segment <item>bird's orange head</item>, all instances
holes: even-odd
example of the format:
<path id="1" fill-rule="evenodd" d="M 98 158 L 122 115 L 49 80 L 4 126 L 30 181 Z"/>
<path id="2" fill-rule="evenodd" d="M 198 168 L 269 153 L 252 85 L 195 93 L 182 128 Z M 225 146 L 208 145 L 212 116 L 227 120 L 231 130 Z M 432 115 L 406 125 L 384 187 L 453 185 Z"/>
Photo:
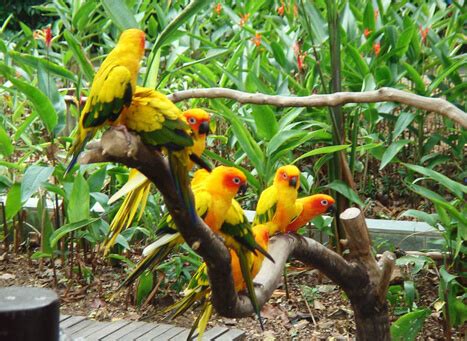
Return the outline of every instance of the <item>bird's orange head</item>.
<path id="1" fill-rule="evenodd" d="M 274 181 L 274 184 L 280 186 L 289 186 L 298 189 L 300 185 L 300 171 L 296 166 L 292 165 L 287 165 L 281 167 L 277 169 Z"/>
<path id="2" fill-rule="evenodd" d="M 315 194 L 310 196 L 303 199 L 304 210 L 311 212 L 313 212 L 313 215 L 318 215 L 326 213 L 333 213 L 335 200 L 331 196 L 324 194 Z"/>
<path id="3" fill-rule="evenodd" d="M 183 112 L 183 116 L 193 132 L 198 135 L 207 135 L 209 131 L 210 116 L 206 111 L 197 108 L 193 108 Z"/>
<path id="4" fill-rule="evenodd" d="M 244 192 L 246 189 L 247 179 L 243 172 L 234 167 L 220 166 L 214 169 L 211 173 L 210 179 L 214 179 L 215 183 L 211 182 L 212 186 L 216 185 L 220 188 L 211 188 L 214 190 L 218 190 L 225 191 L 229 193 L 234 195 L 238 192 Z"/>
<path id="5" fill-rule="evenodd" d="M 119 39 L 118 44 L 118 45 L 130 47 L 131 45 L 131 48 L 136 49 L 139 55 L 142 56 L 144 55 L 145 43 L 145 33 L 141 30 L 134 28 L 130 29 L 128 29 L 122 32 Z"/>

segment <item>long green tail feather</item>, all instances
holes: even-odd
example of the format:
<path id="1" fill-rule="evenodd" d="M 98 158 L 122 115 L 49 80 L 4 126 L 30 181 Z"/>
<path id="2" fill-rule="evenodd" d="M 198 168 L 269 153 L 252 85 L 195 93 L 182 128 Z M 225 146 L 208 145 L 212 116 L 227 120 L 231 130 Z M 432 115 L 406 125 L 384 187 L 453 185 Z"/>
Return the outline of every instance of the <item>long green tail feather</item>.
<path id="1" fill-rule="evenodd" d="M 254 309 L 260 323 L 261 328 L 264 332 L 264 327 L 263 322 L 261 316 L 259 305 L 257 300 L 253 281 L 251 275 L 250 269 L 250 265 L 247 258 L 245 250 L 240 247 L 236 252 L 238 256 L 241 270 L 243 278 L 245 282 L 247 288 L 248 294 Z"/>

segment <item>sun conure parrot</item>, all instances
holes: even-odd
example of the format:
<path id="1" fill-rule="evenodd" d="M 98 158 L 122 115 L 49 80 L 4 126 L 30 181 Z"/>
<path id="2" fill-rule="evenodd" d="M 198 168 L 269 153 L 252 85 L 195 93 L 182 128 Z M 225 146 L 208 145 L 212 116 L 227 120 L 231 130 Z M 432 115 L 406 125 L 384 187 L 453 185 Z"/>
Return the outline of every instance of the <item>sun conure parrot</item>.
<path id="1" fill-rule="evenodd" d="M 122 110 L 130 105 L 133 96 L 135 92 L 136 82 L 141 60 L 144 56 L 145 38 L 144 32 L 138 29 L 129 29 L 122 32 L 118 42 L 115 47 L 104 60 L 94 77 L 86 103 L 81 113 L 79 121 L 77 135 L 73 144 L 69 152 L 72 158 L 66 170 L 66 174 L 70 171 L 76 162 L 80 153 L 84 148 L 87 142 L 92 139 L 98 129 L 106 124 L 110 124 L 115 125 L 120 124 L 119 120 Z"/>
<path id="2" fill-rule="evenodd" d="M 204 179 L 203 184 L 198 185 L 193 188 L 194 199 L 197 213 L 204 221 L 215 233 L 219 233 L 228 211 L 232 204 L 232 200 L 240 189 L 243 189 L 246 185 L 246 177 L 241 171 L 233 167 L 218 166 Z M 175 247 L 184 242 L 183 238 L 177 229 L 168 213 L 162 220 L 156 233 L 158 239 L 143 250 L 143 258 L 121 286 L 127 286 L 133 282 L 144 270 L 158 266 Z"/>
<path id="3" fill-rule="evenodd" d="M 299 198 L 296 201 L 296 216 L 288 226 L 286 227 L 285 232 L 288 233 L 292 233 L 296 232 L 299 228 L 305 225 L 316 217 L 325 213 L 332 213 L 334 209 L 334 205 L 335 201 L 331 196 L 324 194 L 316 194 L 305 197 Z"/>
<path id="4" fill-rule="evenodd" d="M 297 192 L 300 185 L 300 171 L 296 166 L 290 165 L 286 165 L 277 169 L 274 180 L 272 185 L 264 190 L 261 194 L 256 207 L 256 215 L 253 221 L 253 225 L 269 223 L 267 224 L 272 229 L 268 232 L 272 235 L 277 232 L 284 232 L 289 223 L 295 218 L 296 214 L 295 202 L 297 197 Z"/>
<path id="5" fill-rule="evenodd" d="M 201 340 L 212 312 L 211 295 L 211 291 L 207 274 L 206 264 L 204 262 L 195 273 L 184 291 L 184 296 L 180 301 L 163 310 L 166 312 L 171 312 L 170 318 L 173 319 L 183 314 L 198 301 L 202 301 L 202 307 L 199 315 L 192 327 L 188 338 L 189 340 L 197 328 L 198 330 L 198 340 Z M 230 248 L 231 262 L 231 269 L 235 289 L 237 293 L 246 289 L 247 285 L 244 280 L 239 259 L 235 251 Z M 266 225 L 257 225 L 252 228 L 256 243 L 261 246 L 264 250 L 267 250 L 269 241 L 269 227 Z M 264 257 L 262 253 L 252 254 L 249 258 L 249 267 L 250 277 L 254 278 L 260 270 Z"/>
<path id="6" fill-rule="evenodd" d="M 139 215 L 136 220 L 139 220 L 144 212 L 152 182 L 141 173 L 135 169 L 131 169 L 127 183 L 109 199 L 108 203 L 111 204 L 121 197 L 126 195 L 124 200 L 118 211 L 114 217 L 110 225 L 110 234 L 105 243 L 104 254 L 107 254 L 109 250 L 122 230 L 127 228 L 131 225 L 136 214 L 139 208 Z M 186 122 L 190 128 L 190 134 L 193 140 L 193 145 L 186 148 L 190 156 L 187 167 L 191 169 L 194 164 L 192 158 L 198 162 L 205 148 L 206 137 L 209 131 L 209 125 L 210 117 L 208 113 L 201 109 L 190 109 L 182 113 L 182 117 Z M 164 115 L 164 111 L 153 105 L 149 104 L 149 108 Z M 134 110 L 140 110 L 144 107 L 140 105 Z M 162 102 L 169 101 L 164 96 Z M 139 102 L 138 96 L 136 96 L 134 100 Z M 131 111 L 133 106 L 128 109 Z M 163 107 L 169 107 L 168 104 Z M 148 111 L 148 108 L 143 109 Z"/>

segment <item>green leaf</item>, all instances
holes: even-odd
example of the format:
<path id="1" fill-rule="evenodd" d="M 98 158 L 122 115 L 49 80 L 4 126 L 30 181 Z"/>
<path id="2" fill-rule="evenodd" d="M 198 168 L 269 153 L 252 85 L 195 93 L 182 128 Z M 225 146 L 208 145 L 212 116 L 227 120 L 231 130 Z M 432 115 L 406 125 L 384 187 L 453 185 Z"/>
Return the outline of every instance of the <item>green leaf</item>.
<path id="1" fill-rule="evenodd" d="M 461 60 L 454 64 L 440 74 L 438 76 L 430 85 L 428 88 L 428 93 L 432 93 L 434 89 L 436 89 L 450 74 L 466 64 L 467 64 L 467 62 L 465 59 L 461 59 Z"/>
<path id="2" fill-rule="evenodd" d="M 53 253 L 53 249 L 50 244 L 50 237 L 54 230 L 50 219 L 49 212 L 46 206 L 46 195 L 41 195 L 38 201 L 37 206 L 37 213 L 39 224 L 41 235 L 41 251 L 44 253 L 51 254 Z"/>
<path id="3" fill-rule="evenodd" d="M 269 140 L 277 133 L 278 129 L 278 123 L 275 114 L 274 110 L 269 106 L 261 105 L 252 105 L 252 115 L 254 119 L 256 126 L 258 134 L 262 139 Z"/>
<path id="4" fill-rule="evenodd" d="M 20 210 L 22 206 L 21 197 L 21 184 L 19 183 L 14 183 L 10 188 L 7 195 L 5 207 L 6 219 L 10 219 L 17 214 Z"/>
<path id="5" fill-rule="evenodd" d="M 438 226 L 437 225 L 437 219 L 431 214 L 422 211 L 411 209 L 405 211 L 398 217 L 413 217 L 420 221 L 425 222 L 434 227 Z"/>
<path id="6" fill-rule="evenodd" d="M 73 82 L 77 81 L 74 73 L 61 66 L 58 65 L 43 57 L 38 57 L 14 51 L 10 51 L 9 54 L 12 58 L 14 60 L 18 63 L 25 64 L 30 66 L 36 69 L 41 66 L 46 70 Z"/>
<path id="7" fill-rule="evenodd" d="M 410 312 L 402 316 L 396 321 L 392 324 L 390 329 L 391 337 L 391 341 L 408 341 L 415 340 L 418 334 L 421 330 L 423 326 L 425 319 L 430 315 L 431 311 L 430 309 L 423 309 Z"/>
<path id="8" fill-rule="evenodd" d="M 87 182 L 81 173 L 79 173 L 75 178 L 70 196 L 68 205 L 67 209 L 68 221 L 72 223 L 85 219 L 89 218 L 90 207 L 89 198 L 90 200 L 89 190 L 89 186 Z"/>
<path id="9" fill-rule="evenodd" d="M 410 143 L 410 141 L 408 140 L 399 140 L 395 142 L 394 142 L 387 148 L 382 156 L 381 164 L 379 170 L 382 170 L 387 164 L 391 162 L 399 151 L 406 145 Z"/>
<path id="10" fill-rule="evenodd" d="M 455 181 L 440 173 L 431 169 L 421 166 L 403 163 L 404 166 L 415 172 L 419 173 L 432 179 L 436 181 L 450 191 L 455 194 L 458 198 L 462 200 L 465 194 L 467 194 L 467 186 Z"/>
<path id="11" fill-rule="evenodd" d="M 350 143 L 346 145 L 336 145 L 323 147 L 315 149 L 312 150 L 302 155 L 291 162 L 291 164 L 294 164 L 300 160 L 309 157 L 316 155 L 323 154 L 328 154 L 343 150 L 344 150 L 350 147 Z"/>
<path id="12" fill-rule="evenodd" d="M 375 16 L 374 9 L 372 1 L 368 1 L 366 7 L 365 6 L 364 16 L 363 20 L 364 28 L 368 28 L 370 31 L 374 32 L 376 28 L 375 20 Z"/>
<path id="13" fill-rule="evenodd" d="M 370 71 L 368 66 L 366 62 L 362 56 L 361 55 L 360 51 L 350 44 L 348 44 L 346 50 L 345 48 L 345 52 L 350 54 L 350 56 L 356 65 L 358 70 L 360 74 L 365 75 L 369 73 Z"/>
<path id="14" fill-rule="evenodd" d="M 284 68 L 288 69 L 287 67 L 288 65 L 287 60 L 285 54 L 283 50 L 284 48 L 277 42 L 275 41 L 271 43 L 271 47 L 274 57 L 279 65 Z"/>
<path id="15" fill-rule="evenodd" d="M 3 73 L 6 78 L 21 92 L 25 94 L 28 99 L 32 104 L 44 123 L 48 131 L 52 132 L 57 123 L 57 115 L 51 102 L 47 96 L 42 92 L 34 86 L 25 81 L 13 77 L 13 70 L 4 64 L 0 62 L 0 72 Z"/>
<path id="16" fill-rule="evenodd" d="M 0 154 L 3 154 L 4 156 L 8 156 L 12 154 L 14 150 L 14 148 L 11 142 L 11 140 L 4 128 L 0 125 Z"/>
<path id="17" fill-rule="evenodd" d="M 59 240 L 66 236 L 68 234 L 79 229 L 80 229 L 101 219 L 102 218 L 99 217 L 95 218 L 89 218 L 85 219 L 72 223 L 66 224 L 62 226 L 58 229 L 54 231 L 52 235 L 50 237 L 50 243 L 51 247 L 55 248 Z"/>
<path id="18" fill-rule="evenodd" d="M 409 64 L 405 62 L 403 64 L 407 72 L 408 76 L 408 77 L 415 85 L 415 89 L 417 93 L 421 95 L 425 95 L 426 93 L 425 84 L 423 80 L 421 75 L 416 71 L 414 67 Z"/>
<path id="19" fill-rule="evenodd" d="M 396 122 L 393 133 L 392 138 L 394 140 L 407 128 L 414 119 L 416 115 L 410 112 L 401 112 Z"/>
<path id="20" fill-rule="evenodd" d="M 345 183 L 343 181 L 339 180 L 334 180 L 334 181 L 325 186 L 323 186 L 331 189 L 341 194 L 348 199 L 362 207 L 364 206 L 364 204 L 360 199 L 356 192 Z"/>
<path id="21" fill-rule="evenodd" d="M 306 135 L 307 135 L 307 131 L 292 130 L 288 130 L 290 131 L 286 131 L 280 132 L 273 137 L 267 146 L 266 150 L 266 154 L 270 157 L 275 153 L 278 148 L 279 148 L 285 143 L 291 140 L 297 140 L 301 138 Z"/>
<path id="22" fill-rule="evenodd" d="M 124 0 L 102 0 L 102 5 L 112 21 L 121 31 L 132 28 L 139 28 L 139 26 L 135 19 L 134 15 L 130 9 L 129 9 Z"/>
<path id="23" fill-rule="evenodd" d="M 412 37 L 415 32 L 415 25 L 410 25 L 410 27 L 406 28 L 400 35 L 397 41 L 395 50 L 393 52 L 396 56 L 401 57 L 405 55 L 409 47 Z"/>
<path id="24" fill-rule="evenodd" d="M 151 292 L 153 287 L 153 276 L 151 271 L 144 271 L 139 278 L 138 285 L 137 284 L 136 302 L 138 306 L 142 304 L 146 298 Z"/>
<path id="25" fill-rule="evenodd" d="M 69 30 L 65 30 L 63 35 L 68 44 L 68 46 L 72 52 L 86 78 L 87 81 L 90 82 L 94 79 L 94 70 L 92 65 L 87 58 L 80 44 Z"/>
<path id="26" fill-rule="evenodd" d="M 49 178 L 52 174 L 54 170 L 54 167 L 46 167 L 35 165 L 31 165 L 25 172 L 22 180 L 21 189 L 21 201 L 26 202 L 39 188 L 43 183 L 48 181 Z"/>
<path id="27" fill-rule="evenodd" d="M 179 27 L 185 23 L 192 17 L 211 2 L 203 0 L 192 0 L 189 5 L 184 8 L 164 29 L 160 34 L 157 39 L 151 51 L 148 64 L 149 66 L 143 83 L 149 87 L 156 85 L 148 82 L 148 79 L 152 77 L 151 75 L 158 69 L 158 62 L 157 65 L 153 65 L 153 62 L 159 52 L 160 48 L 168 41 L 170 40 L 172 35 L 176 34 Z"/>

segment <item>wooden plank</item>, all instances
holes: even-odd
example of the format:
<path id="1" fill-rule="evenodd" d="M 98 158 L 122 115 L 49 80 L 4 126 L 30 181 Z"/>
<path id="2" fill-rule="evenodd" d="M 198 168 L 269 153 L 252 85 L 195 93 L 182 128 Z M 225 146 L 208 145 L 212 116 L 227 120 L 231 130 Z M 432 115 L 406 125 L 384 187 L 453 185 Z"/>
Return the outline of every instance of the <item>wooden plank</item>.
<path id="1" fill-rule="evenodd" d="M 181 333 L 187 329 L 180 327 L 178 327 L 174 326 L 173 328 L 169 329 L 165 332 L 159 335 L 152 339 L 152 340 L 163 341 L 167 341 L 171 339 L 173 337 Z"/>
<path id="2" fill-rule="evenodd" d="M 170 330 L 173 326 L 166 324 L 158 324 L 158 326 L 154 329 L 150 330 L 149 332 L 144 334 L 136 339 L 138 341 L 149 341 L 168 330 L 169 328 Z"/>
<path id="3" fill-rule="evenodd" d="M 111 324 L 113 323 L 111 322 L 96 322 L 96 323 L 76 332 L 72 335 L 69 335 L 75 338 L 82 338 L 86 339 L 89 336 L 99 331 L 100 330 L 105 328 Z"/>
<path id="4" fill-rule="evenodd" d="M 245 332 L 241 330 L 237 329 L 231 329 L 225 333 L 221 334 L 219 337 L 214 338 L 214 340 L 219 341 L 237 341 L 244 340 L 246 336 Z"/>
<path id="5" fill-rule="evenodd" d="M 211 340 L 221 336 L 223 334 L 229 331 L 229 328 L 225 327 L 216 326 L 206 331 L 203 336 L 203 339 L 207 340 Z"/>
<path id="6" fill-rule="evenodd" d="M 119 340 L 123 341 L 134 340 L 155 329 L 159 327 L 159 325 L 155 323 L 146 323 L 146 324 L 136 329 L 122 337 Z"/>
<path id="7" fill-rule="evenodd" d="M 184 331 L 178 334 L 171 338 L 170 337 L 170 341 L 187 341 L 188 336 L 190 332 L 190 329 L 184 329 Z M 195 331 L 195 332 L 191 338 L 190 340 L 196 340 L 196 336 L 199 334 Z"/>
<path id="8" fill-rule="evenodd" d="M 60 328 L 65 329 L 66 329 L 86 319 L 85 317 L 81 316 L 72 316 L 64 321 L 63 323 L 60 323 Z"/>
<path id="9" fill-rule="evenodd" d="M 90 335 L 85 339 L 88 341 L 96 341 L 100 340 L 108 335 L 109 335 L 124 327 L 126 325 L 130 323 L 130 321 L 129 321 L 119 320 L 121 321 L 116 321 L 111 323 L 102 329 Z"/>
<path id="10" fill-rule="evenodd" d="M 67 319 L 71 317 L 71 315 L 60 315 L 59 321 L 62 322 Z"/>
<path id="11" fill-rule="evenodd" d="M 85 319 L 74 325 L 64 329 L 65 334 L 70 335 L 80 330 L 82 330 L 91 325 L 92 325 L 99 322 L 91 320 L 87 320 Z"/>
<path id="12" fill-rule="evenodd" d="M 122 328 L 111 334 L 101 339 L 101 340 L 110 341 L 114 341 L 127 335 L 127 334 L 140 327 L 147 324 L 146 322 L 136 321 L 130 323 Z M 125 339 L 129 340 L 128 338 Z"/>

